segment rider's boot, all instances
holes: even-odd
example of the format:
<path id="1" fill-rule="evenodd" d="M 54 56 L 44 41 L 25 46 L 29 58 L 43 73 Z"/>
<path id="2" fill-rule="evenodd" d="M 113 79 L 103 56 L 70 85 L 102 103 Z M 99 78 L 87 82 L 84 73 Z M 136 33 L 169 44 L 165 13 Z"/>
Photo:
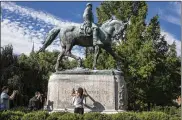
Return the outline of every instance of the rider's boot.
<path id="1" fill-rule="evenodd" d="M 93 46 L 94 46 L 98 45 L 103 44 L 98 36 L 98 28 L 93 28 Z"/>

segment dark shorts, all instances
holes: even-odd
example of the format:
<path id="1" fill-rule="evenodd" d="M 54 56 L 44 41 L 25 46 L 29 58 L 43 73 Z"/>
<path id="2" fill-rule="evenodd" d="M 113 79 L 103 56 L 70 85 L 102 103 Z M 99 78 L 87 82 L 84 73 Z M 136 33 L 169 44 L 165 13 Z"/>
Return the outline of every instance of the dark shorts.
<path id="1" fill-rule="evenodd" d="M 75 108 L 74 111 L 74 113 L 83 114 L 84 114 L 84 108 Z"/>

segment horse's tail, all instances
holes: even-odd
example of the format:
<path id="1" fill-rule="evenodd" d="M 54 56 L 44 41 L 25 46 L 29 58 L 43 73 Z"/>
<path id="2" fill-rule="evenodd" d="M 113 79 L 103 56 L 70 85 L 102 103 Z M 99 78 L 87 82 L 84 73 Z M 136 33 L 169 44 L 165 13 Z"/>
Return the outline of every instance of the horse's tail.
<path id="1" fill-rule="evenodd" d="M 40 52 L 44 52 L 47 47 L 53 42 L 59 33 L 60 32 L 60 28 L 54 28 L 51 30 L 50 31 L 47 36 L 46 39 L 43 44 L 42 49 L 41 47 L 39 51 L 37 52 L 39 53 Z"/>

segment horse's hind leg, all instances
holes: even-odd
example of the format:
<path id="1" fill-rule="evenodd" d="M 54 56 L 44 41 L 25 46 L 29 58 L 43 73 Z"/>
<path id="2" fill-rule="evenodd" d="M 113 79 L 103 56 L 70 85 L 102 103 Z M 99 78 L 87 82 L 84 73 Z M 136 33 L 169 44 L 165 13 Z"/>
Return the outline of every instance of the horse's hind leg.
<path id="1" fill-rule="evenodd" d="M 66 50 L 65 55 L 69 57 L 74 58 L 76 61 L 77 59 L 78 65 L 77 67 L 81 67 L 82 65 L 82 63 L 81 58 L 76 56 L 71 53 L 71 50 L 73 46 L 70 44 L 66 46 Z"/>
<path id="2" fill-rule="evenodd" d="M 55 69 L 57 72 L 59 70 L 59 66 L 60 62 L 62 59 L 65 53 L 65 49 L 66 51 L 65 47 L 62 47 L 62 51 L 58 56 L 56 64 Z"/>

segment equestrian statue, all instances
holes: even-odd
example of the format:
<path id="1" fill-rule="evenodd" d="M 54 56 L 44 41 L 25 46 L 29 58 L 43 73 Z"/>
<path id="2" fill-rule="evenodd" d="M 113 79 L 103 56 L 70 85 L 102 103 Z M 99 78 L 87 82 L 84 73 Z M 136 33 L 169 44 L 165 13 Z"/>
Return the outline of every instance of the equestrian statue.
<path id="1" fill-rule="evenodd" d="M 82 66 L 81 62 L 82 64 L 81 58 L 71 53 L 72 48 L 76 45 L 84 47 L 94 47 L 94 54 L 93 69 L 96 69 L 97 59 L 101 48 L 106 50 L 115 60 L 117 64 L 117 69 L 120 70 L 121 63 L 118 57 L 112 49 L 111 44 L 114 40 L 119 40 L 123 35 L 125 30 L 126 30 L 129 20 L 128 21 L 124 23 L 125 22 L 115 19 L 110 19 L 106 21 L 100 26 L 94 23 L 92 9 L 92 4 L 88 3 L 85 10 L 83 14 L 83 18 L 84 20 L 83 24 L 77 25 L 73 25 L 67 26 L 63 28 L 57 27 L 53 28 L 49 33 L 43 45 L 39 51 L 37 52 L 43 52 L 55 39 L 58 35 L 59 33 L 60 42 L 62 49 L 62 50 L 58 56 L 57 61 L 55 68 L 56 71 L 59 71 L 60 62 L 64 56 L 67 56 L 75 59 L 78 63 L 78 67 Z"/>

